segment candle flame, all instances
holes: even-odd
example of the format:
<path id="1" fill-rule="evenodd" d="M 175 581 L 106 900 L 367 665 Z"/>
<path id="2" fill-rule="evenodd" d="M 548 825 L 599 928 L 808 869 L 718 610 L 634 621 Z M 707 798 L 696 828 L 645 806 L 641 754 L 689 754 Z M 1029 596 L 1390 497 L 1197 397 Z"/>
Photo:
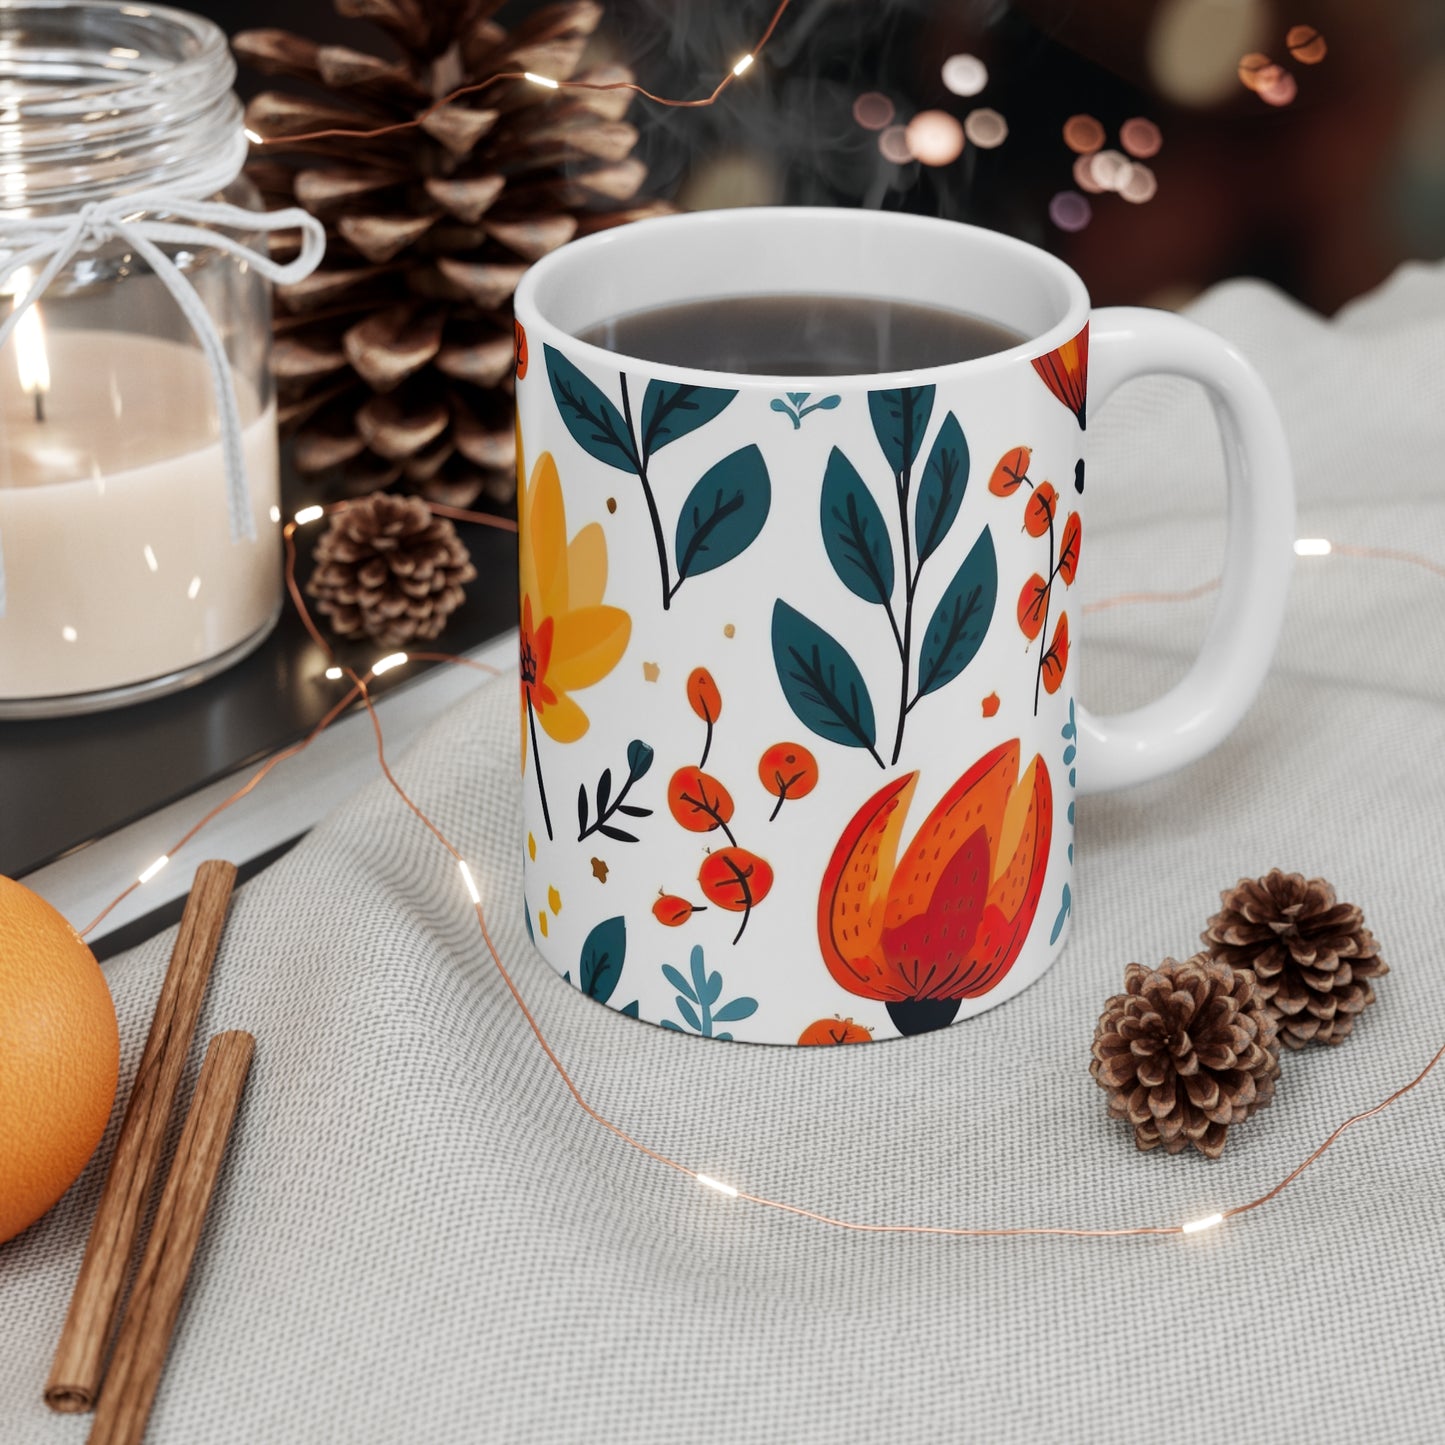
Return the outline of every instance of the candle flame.
<path id="1" fill-rule="evenodd" d="M 28 397 L 42 398 L 49 391 L 51 382 L 41 309 L 37 303 L 31 305 L 20 318 L 13 335 L 19 379 L 23 393 Z M 28 294 L 33 284 L 33 276 L 29 267 L 21 267 L 11 278 L 9 292 L 17 301 Z"/>

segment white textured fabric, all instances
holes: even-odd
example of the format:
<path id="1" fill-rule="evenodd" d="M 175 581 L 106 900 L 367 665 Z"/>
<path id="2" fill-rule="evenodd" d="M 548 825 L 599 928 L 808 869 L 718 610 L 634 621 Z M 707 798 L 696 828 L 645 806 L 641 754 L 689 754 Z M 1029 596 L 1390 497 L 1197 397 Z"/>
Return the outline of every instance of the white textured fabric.
<path id="1" fill-rule="evenodd" d="M 238 895 L 203 1018 L 203 1033 L 244 1026 L 258 1035 L 257 1061 L 147 1437 L 157 1442 L 875 1441 L 1441 1440 L 1445 1422 L 1445 1073 L 1353 1133 L 1273 1205 L 1193 1239 L 971 1241 L 844 1234 L 719 1197 L 630 1151 L 581 1114 L 539 1052 L 484 953 L 455 867 L 379 782 Z M 1400 564 L 1335 557 L 1300 561 L 1279 661 L 1259 703 L 1230 742 L 1190 771 L 1135 791 L 1080 803 L 1077 927 L 1060 964 L 1019 999 L 959 1027 L 907 1041 L 836 1049 L 777 1049 L 708 1043 L 626 1020 L 579 997 L 527 949 L 520 914 L 515 693 L 502 682 L 444 716 L 397 771 L 473 861 L 503 952 L 584 1092 L 637 1137 L 737 1185 L 855 1218 L 981 1224 L 1177 1223 L 1250 1198 L 1276 1181 L 1346 1115 L 1376 1102 L 1421 1067 L 1445 1034 L 1440 861 L 1445 852 L 1444 581 Z M 1363 907 L 1393 969 L 1347 1045 L 1288 1057 L 1275 1105 L 1235 1133 L 1221 1162 L 1138 1154 L 1086 1072 L 1094 1020 L 1129 960 L 1189 954 L 1222 886 L 1277 864 L 1327 876 Z M 1280 399 L 1298 462 L 1302 533 L 1445 556 L 1445 269 L 1413 267 L 1330 324 L 1250 282 L 1218 288 L 1195 311 L 1251 355 Z M 1094 599 L 1131 588 L 1184 588 L 1212 575 L 1221 543 L 1219 471 L 1206 406 L 1180 386 L 1155 380 L 1125 391 L 1091 427 L 1092 516 L 1080 580 Z M 86 1420 L 48 1416 L 39 1400 L 110 1142 L 75 1190 L 44 1221 L 0 1251 L 0 1441 L 82 1441 Z M 1092 616 L 1083 650 L 1085 700 L 1102 708 L 1141 700 L 1181 673 L 1207 617 L 1207 600 Z M 171 941 L 167 935 L 111 963 L 128 1087 Z"/>

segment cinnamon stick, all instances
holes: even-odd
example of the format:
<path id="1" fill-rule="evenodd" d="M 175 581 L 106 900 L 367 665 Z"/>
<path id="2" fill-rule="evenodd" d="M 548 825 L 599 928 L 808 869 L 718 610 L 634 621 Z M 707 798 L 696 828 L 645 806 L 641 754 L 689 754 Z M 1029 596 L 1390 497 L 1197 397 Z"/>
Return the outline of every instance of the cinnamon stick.
<path id="1" fill-rule="evenodd" d="M 122 1322 L 90 1434 L 89 1445 L 138 1445 L 144 1434 L 182 1302 L 183 1295 L 253 1055 L 255 1040 L 249 1033 L 236 1031 L 219 1034 L 210 1041 L 180 1140 Z"/>
<path id="2" fill-rule="evenodd" d="M 94 1408 L 125 1279 L 144 1210 L 149 1199 L 175 1097 L 197 1023 L 237 873 L 233 864 L 214 860 L 201 863 L 190 892 L 90 1234 L 75 1289 L 46 1384 L 45 1401 L 54 1410 L 73 1414 Z"/>

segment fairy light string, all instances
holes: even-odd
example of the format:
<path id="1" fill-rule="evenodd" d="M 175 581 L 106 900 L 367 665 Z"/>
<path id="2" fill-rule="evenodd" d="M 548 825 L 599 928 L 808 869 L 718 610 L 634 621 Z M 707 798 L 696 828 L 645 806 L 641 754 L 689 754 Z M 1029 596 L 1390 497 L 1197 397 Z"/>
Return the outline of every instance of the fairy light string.
<path id="1" fill-rule="evenodd" d="M 278 764 L 302 752 L 358 700 L 369 717 L 381 773 L 406 808 L 427 829 L 455 862 L 491 961 L 539 1047 L 578 1109 L 626 1146 L 704 1188 L 733 1200 L 850 1232 L 978 1238 L 1049 1237 L 1096 1239 L 1195 1235 L 1271 1203 L 1311 1167 L 1352 1127 L 1385 1111 L 1423 1082 L 1445 1057 L 1444 1043 L 1415 1076 L 1380 1102 L 1343 1120 L 1315 1149 L 1270 1189 L 1247 1201 L 1179 1224 L 1081 1228 L 1058 1225 L 989 1227 L 937 1225 L 848 1219 L 745 1189 L 701 1171 L 639 1140 L 588 1100 L 557 1053 L 517 985 L 490 932 L 484 900 L 467 859 L 404 788 L 389 766 L 382 729 L 368 683 L 389 663 L 395 667 L 415 660 L 463 666 L 500 676 L 501 670 L 473 659 L 443 652 L 409 652 L 380 659 L 365 675 L 336 661 L 333 647 L 315 623 L 296 578 L 296 530 L 353 504 L 342 501 L 303 508 L 283 529 L 286 589 L 308 634 L 331 662 L 325 675 L 349 678 L 351 686 L 303 739 L 269 758 L 243 786 L 212 808 L 81 931 L 85 937 L 124 899 L 150 879 L 217 816 L 249 795 Z M 1409 551 L 1300 539 L 1309 544 L 1300 555 L 1356 557 L 1415 565 L 1445 579 L 1445 566 Z M 1092 612 L 1129 602 L 1187 601 L 1217 588 L 1218 580 L 1176 593 L 1132 593 L 1106 599 L 1085 609 Z M 515 521 L 435 503 L 431 510 L 448 518 L 516 532 Z"/>
<path id="2" fill-rule="evenodd" d="M 632 81 L 596 82 L 555 78 L 528 70 L 499 72 L 450 91 L 407 120 L 376 127 L 333 127 L 304 132 L 265 136 L 248 127 L 246 135 L 256 146 L 286 146 L 333 138 L 367 140 L 420 128 L 429 117 L 459 100 L 506 81 L 520 81 L 553 91 L 628 91 L 665 108 L 678 109 L 699 109 L 715 105 L 726 90 L 752 66 L 772 37 L 792 0 L 780 0 L 760 38 L 727 71 L 707 96 L 687 100 L 659 95 Z"/>

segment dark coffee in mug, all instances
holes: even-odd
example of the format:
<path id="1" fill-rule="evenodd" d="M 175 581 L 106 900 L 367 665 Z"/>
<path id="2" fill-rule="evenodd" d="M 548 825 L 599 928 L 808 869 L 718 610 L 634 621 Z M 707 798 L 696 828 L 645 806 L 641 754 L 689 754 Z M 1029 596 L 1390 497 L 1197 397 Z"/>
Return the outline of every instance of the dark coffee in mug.
<path id="1" fill-rule="evenodd" d="M 797 294 L 717 298 L 643 310 L 612 318 L 578 332 L 579 340 L 648 362 L 744 374 L 806 377 L 897 372 L 962 362 L 1013 348 L 1025 339 L 1020 333 L 963 312 L 872 297 Z"/>

